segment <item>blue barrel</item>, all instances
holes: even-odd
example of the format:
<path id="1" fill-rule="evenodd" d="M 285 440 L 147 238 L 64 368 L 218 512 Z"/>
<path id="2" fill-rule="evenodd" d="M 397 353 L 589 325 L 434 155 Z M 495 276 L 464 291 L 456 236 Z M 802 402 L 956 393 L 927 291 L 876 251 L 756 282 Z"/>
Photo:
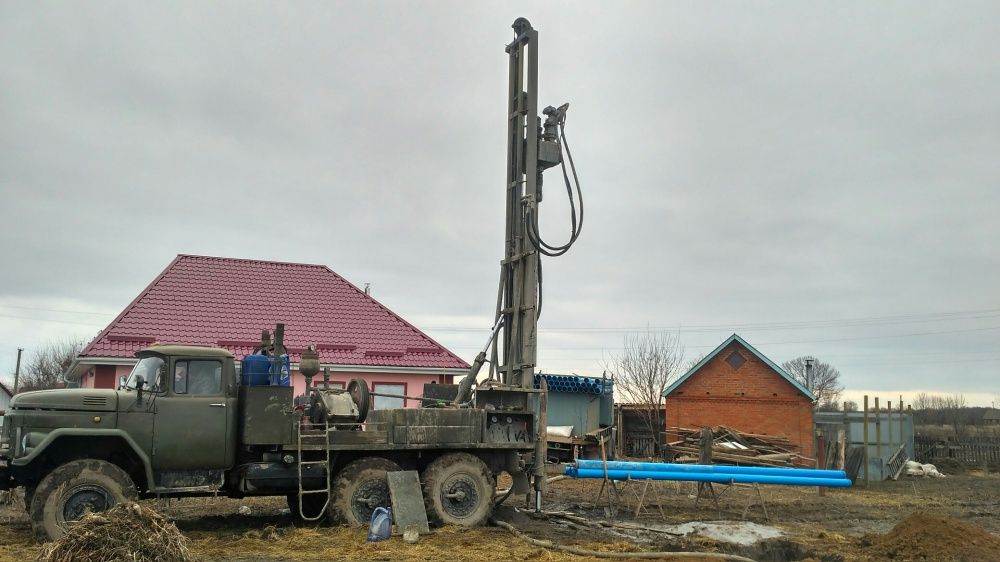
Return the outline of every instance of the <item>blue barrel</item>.
<path id="1" fill-rule="evenodd" d="M 269 375 L 271 368 L 271 358 L 264 355 L 246 355 L 242 361 L 241 374 L 241 380 L 243 385 L 252 386 L 264 386 L 269 384 Z"/>

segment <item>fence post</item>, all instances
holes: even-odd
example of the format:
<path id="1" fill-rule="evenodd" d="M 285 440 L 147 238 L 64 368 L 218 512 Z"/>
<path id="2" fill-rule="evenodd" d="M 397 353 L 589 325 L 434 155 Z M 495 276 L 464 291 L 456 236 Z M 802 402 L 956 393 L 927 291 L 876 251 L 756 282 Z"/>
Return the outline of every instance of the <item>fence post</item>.
<path id="1" fill-rule="evenodd" d="M 887 401 L 887 418 L 888 440 L 888 452 L 890 456 L 894 453 L 893 434 L 892 401 Z"/>
<path id="2" fill-rule="evenodd" d="M 875 423 L 876 454 L 880 468 L 879 478 L 883 477 L 882 445 L 881 436 L 881 426 L 880 422 L 881 418 L 881 414 L 879 404 L 879 397 L 874 397 Z"/>
<path id="3" fill-rule="evenodd" d="M 902 396 L 900 394 L 899 399 L 898 407 L 899 415 L 899 434 L 901 446 L 903 446 L 905 452 L 905 446 L 906 442 L 904 432 L 904 412 Z M 916 451 L 912 450 L 910 453 L 914 456 L 916 455 Z"/>
<path id="4" fill-rule="evenodd" d="M 869 409 L 869 399 L 868 395 L 864 395 L 863 428 L 863 460 L 865 472 L 865 484 L 866 488 L 870 486 L 869 448 L 869 421 L 868 417 Z"/>

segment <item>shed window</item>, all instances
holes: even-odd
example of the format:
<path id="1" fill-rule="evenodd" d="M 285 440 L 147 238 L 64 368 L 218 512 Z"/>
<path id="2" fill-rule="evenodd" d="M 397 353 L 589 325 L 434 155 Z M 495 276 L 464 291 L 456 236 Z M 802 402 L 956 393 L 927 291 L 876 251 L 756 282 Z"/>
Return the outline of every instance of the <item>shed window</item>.
<path id="1" fill-rule="evenodd" d="M 726 358 L 726 362 L 735 370 L 740 368 L 744 363 L 745 365 L 746 360 L 738 351 L 734 351 Z"/>

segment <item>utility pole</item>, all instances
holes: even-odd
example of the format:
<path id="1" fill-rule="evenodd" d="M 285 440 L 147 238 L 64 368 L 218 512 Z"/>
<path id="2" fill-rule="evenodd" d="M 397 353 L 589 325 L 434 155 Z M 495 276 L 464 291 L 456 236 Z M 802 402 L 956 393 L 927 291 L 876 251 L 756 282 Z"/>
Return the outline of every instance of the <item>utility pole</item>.
<path id="1" fill-rule="evenodd" d="M 812 372 L 815 359 L 810 357 L 805 359 L 805 370 L 806 386 L 809 391 L 815 394 L 813 387 Z M 817 399 L 818 402 L 818 396 Z"/>
<path id="2" fill-rule="evenodd" d="M 17 356 L 15 373 L 14 382 L 13 393 L 17 394 L 18 390 L 21 359 L 23 348 L 17 348 Z"/>

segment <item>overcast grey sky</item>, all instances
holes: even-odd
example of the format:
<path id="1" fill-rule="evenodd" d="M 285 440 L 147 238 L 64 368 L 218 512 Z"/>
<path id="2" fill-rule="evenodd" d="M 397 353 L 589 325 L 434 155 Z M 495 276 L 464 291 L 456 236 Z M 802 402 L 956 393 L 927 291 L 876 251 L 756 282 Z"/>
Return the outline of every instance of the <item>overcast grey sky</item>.
<path id="1" fill-rule="evenodd" d="M 890 396 L 911 391 L 961 392 L 984 405 L 1000 392 L 1000 225 L 1000 5 L 995 2 L 484 3 L 464 2 L 0 3 L 0 355 L 0 374 L 12 373 L 16 346 L 32 349 L 53 337 L 93 337 L 178 253 L 323 263 L 359 286 L 370 282 L 376 298 L 469 360 L 489 332 L 502 249 L 506 68 L 512 20 L 526 15 L 540 33 L 541 103 L 571 102 L 567 131 L 584 189 L 587 224 L 571 253 L 545 263 L 545 309 L 540 328 L 540 368 L 596 375 L 630 329 L 677 328 L 691 358 L 707 352 L 735 331 L 778 363 L 807 353 L 838 366 L 848 388 Z M 567 230 L 567 209 L 553 173 L 542 210 L 543 233 L 557 239 Z"/>

